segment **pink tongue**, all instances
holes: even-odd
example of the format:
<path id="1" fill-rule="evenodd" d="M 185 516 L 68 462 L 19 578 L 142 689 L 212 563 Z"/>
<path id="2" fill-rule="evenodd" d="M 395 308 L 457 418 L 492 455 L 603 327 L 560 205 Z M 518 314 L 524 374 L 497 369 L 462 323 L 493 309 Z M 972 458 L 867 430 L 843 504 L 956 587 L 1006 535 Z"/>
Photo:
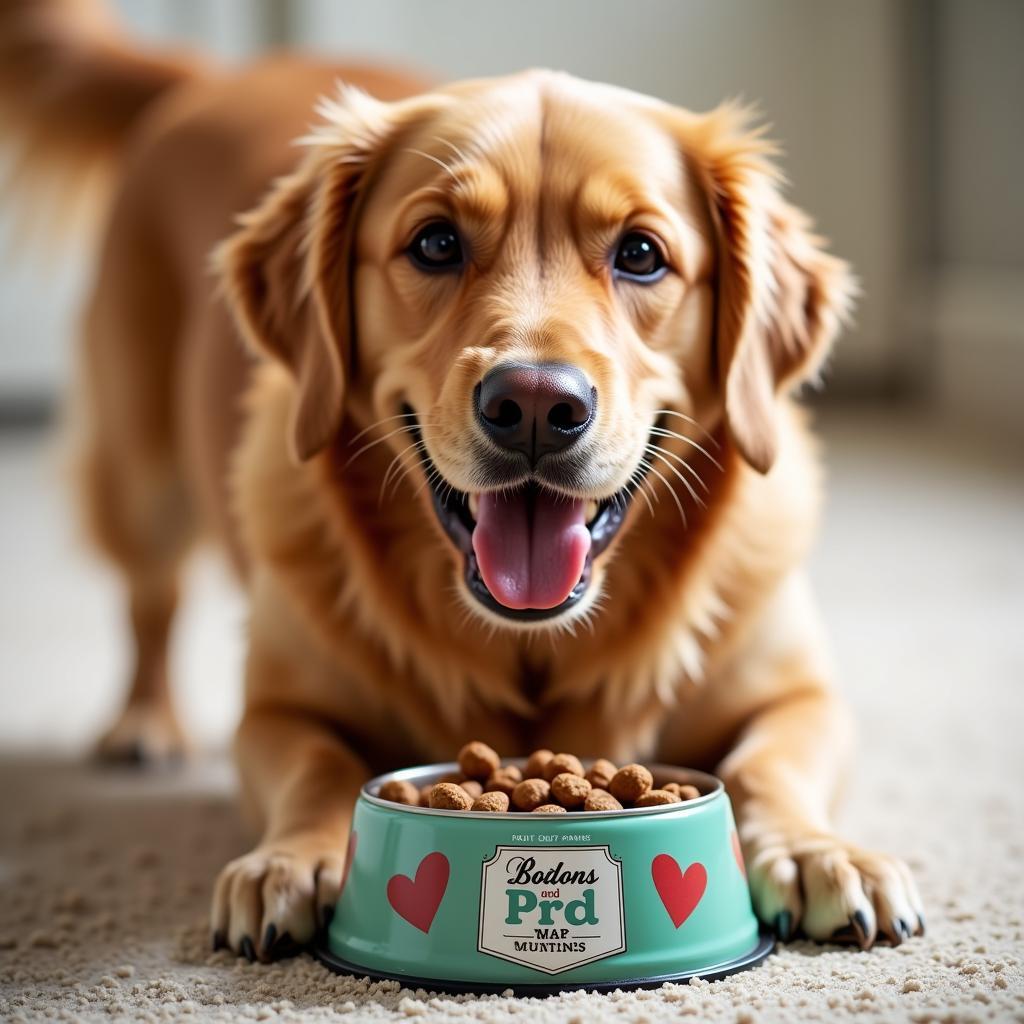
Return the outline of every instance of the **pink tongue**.
<path id="1" fill-rule="evenodd" d="M 511 495 L 481 494 L 472 543 L 482 578 L 493 597 L 504 606 L 513 609 L 545 609 L 557 606 L 566 599 L 581 577 L 592 540 L 584 520 L 585 502 L 536 490 L 529 497 L 523 488 Z"/>

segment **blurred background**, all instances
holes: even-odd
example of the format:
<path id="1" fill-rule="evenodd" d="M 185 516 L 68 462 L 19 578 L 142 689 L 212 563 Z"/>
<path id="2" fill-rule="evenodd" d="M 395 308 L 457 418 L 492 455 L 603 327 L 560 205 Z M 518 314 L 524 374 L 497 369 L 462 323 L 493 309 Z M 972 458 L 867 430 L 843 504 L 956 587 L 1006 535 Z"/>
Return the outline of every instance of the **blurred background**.
<path id="1" fill-rule="evenodd" d="M 828 445 L 832 490 L 826 534 L 815 568 L 846 674 L 881 673 L 899 656 L 910 658 L 948 624 L 946 643 L 968 659 L 970 636 L 984 646 L 1000 621 L 1016 635 L 1023 610 L 1024 290 L 1024 5 L 1016 0 L 772 0 L 647 0 L 641 5 L 602 0 L 519 0 L 518 4 L 397 0 L 118 0 L 121 20 L 147 41 L 183 40 L 237 62 L 282 45 L 409 66 L 446 79 L 549 66 L 643 91 L 698 110 L 735 95 L 759 106 L 784 150 L 791 198 L 813 214 L 835 251 L 852 262 L 864 286 L 855 324 L 842 338 L 816 406 Z M 45 261 L 10 246 L 0 273 L 0 670 L 0 743 L 83 747 L 113 712 L 126 664 L 117 582 L 77 544 L 55 454 L 52 425 L 69 386 L 78 305 L 94 264 L 88 239 Z M 221 744 L 236 713 L 243 606 L 215 559 L 199 559 L 193 600 L 181 619 L 175 656 L 184 716 L 202 743 Z M 1021 645 L 1009 640 L 996 670 L 1008 679 L 1024 672 Z M 867 657 L 862 637 L 874 627 L 884 656 Z M 0 197 L 0 235 L 10 222 L 16 198 Z M 878 604 L 881 592 L 910 616 L 894 619 Z M 873 558 L 864 548 L 881 543 L 886 554 Z"/>
<path id="2" fill-rule="evenodd" d="M 132 32 L 154 44 L 185 41 L 234 63 L 285 46 L 412 67 L 445 80 L 547 66 L 633 88 L 699 110 L 736 96 L 758 105 L 784 151 L 791 199 L 811 213 L 837 253 L 852 261 L 864 288 L 855 323 L 840 340 L 823 389 L 810 394 L 828 472 L 826 515 L 810 569 L 846 693 L 860 725 L 859 751 L 839 828 L 854 841 L 905 857 L 921 888 L 929 918 L 928 938 L 867 956 L 801 945 L 782 951 L 754 1000 L 733 1007 L 718 985 L 698 989 L 709 1019 L 855 1020 L 1018 1020 L 1024 1003 L 1024 743 L 1024 24 L 1022 0 L 594 0 L 116 0 L 117 13 Z M 120 708 L 130 668 L 122 583 L 80 538 L 64 465 L 61 417 L 72 380 L 78 309 L 95 267 L 94 238 L 75 238 L 47 255 L 25 246 L 11 228 L 25 208 L 0 186 L 0 1015 L 20 1020 L 88 1019 L 294 1019 L 307 1007 L 319 1018 L 398 1019 L 435 1011 L 395 993 L 389 1018 L 376 985 L 367 993 L 303 966 L 229 969 L 227 954 L 209 955 L 206 909 L 217 869 L 246 849 L 226 746 L 240 706 L 246 604 L 215 552 L 194 558 L 172 641 L 171 670 L 179 715 L 200 754 L 180 772 L 140 773 L 92 765 L 83 757 Z M 606 1003 L 565 1005 L 575 1019 L 612 1019 L 618 996 Z M 694 1003 L 643 1003 L 636 1019 L 673 1019 Z M 435 1015 L 469 1020 L 471 1003 Z M 290 980 L 292 1001 L 270 1004 Z"/>

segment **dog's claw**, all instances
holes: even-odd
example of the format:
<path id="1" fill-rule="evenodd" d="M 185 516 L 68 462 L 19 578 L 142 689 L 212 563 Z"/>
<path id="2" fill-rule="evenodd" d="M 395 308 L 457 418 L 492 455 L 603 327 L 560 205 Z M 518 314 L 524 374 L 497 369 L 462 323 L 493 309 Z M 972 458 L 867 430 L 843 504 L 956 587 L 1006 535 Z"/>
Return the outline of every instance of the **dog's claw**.
<path id="1" fill-rule="evenodd" d="M 869 924 L 866 914 L 859 909 L 851 916 L 850 923 L 861 949 L 865 950 L 869 948 L 871 944 L 871 938 Z"/>
<path id="2" fill-rule="evenodd" d="M 870 948 L 872 941 L 867 915 L 861 910 L 856 910 L 847 924 L 835 930 L 831 936 L 831 941 L 842 944 L 854 943 L 863 950 Z"/>
<path id="3" fill-rule="evenodd" d="M 774 929 L 779 940 L 783 942 L 788 942 L 792 936 L 792 914 L 788 911 L 780 911 L 776 916 L 774 920 Z"/>
<path id="4" fill-rule="evenodd" d="M 888 933 L 892 947 L 900 946 L 904 940 L 909 937 L 906 925 L 900 918 L 897 917 L 892 919 Z"/>
<path id="5" fill-rule="evenodd" d="M 241 939 L 240 948 L 241 955 L 245 957 L 250 963 L 256 962 L 256 951 L 251 937 L 246 936 Z"/>
<path id="6" fill-rule="evenodd" d="M 212 948 L 214 952 L 218 951 L 226 947 L 227 944 L 224 932 L 220 930 L 213 931 L 211 942 Z"/>
<path id="7" fill-rule="evenodd" d="M 301 946 L 292 939 L 290 933 L 286 931 L 278 935 L 275 931 L 273 945 L 264 949 L 264 962 L 270 962 L 284 959 L 295 955 L 301 951 Z"/>
<path id="8" fill-rule="evenodd" d="M 915 934 L 923 937 L 926 933 L 926 922 L 923 913 L 918 912 L 918 919 L 917 928 Z"/>
<path id="9" fill-rule="evenodd" d="M 275 925 L 270 923 L 265 931 L 262 951 L 261 962 L 268 963 L 294 955 L 299 952 L 301 947 L 294 941 L 288 931 L 279 934 Z"/>

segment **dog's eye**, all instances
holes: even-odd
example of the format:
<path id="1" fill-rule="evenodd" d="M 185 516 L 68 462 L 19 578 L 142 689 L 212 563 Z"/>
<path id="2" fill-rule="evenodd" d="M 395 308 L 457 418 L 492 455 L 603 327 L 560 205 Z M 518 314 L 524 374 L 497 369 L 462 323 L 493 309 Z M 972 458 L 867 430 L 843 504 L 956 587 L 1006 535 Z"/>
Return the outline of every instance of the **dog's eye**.
<path id="1" fill-rule="evenodd" d="M 633 231 L 626 234 L 620 242 L 615 255 L 614 268 L 617 275 L 632 280 L 643 282 L 649 282 L 660 278 L 666 267 L 666 262 L 658 242 L 648 233 Z"/>
<path id="2" fill-rule="evenodd" d="M 409 256 L 418 267 L 425 270 L 451 270 L 460 268 L 464 261 L 461 242 L 456 228 L 449 221 L 435 221 L 421 229 L 414 238 L 408 250 Z"/>

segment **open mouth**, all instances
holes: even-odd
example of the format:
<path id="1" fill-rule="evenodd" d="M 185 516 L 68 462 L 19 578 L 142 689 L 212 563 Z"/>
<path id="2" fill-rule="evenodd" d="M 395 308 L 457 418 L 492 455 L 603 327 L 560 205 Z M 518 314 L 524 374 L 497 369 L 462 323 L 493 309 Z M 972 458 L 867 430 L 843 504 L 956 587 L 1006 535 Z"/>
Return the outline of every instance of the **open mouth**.
<path id="1" fill-rule="evenodd" d="M 631 486 L 603 500 L 573 498 L 531 480 L 497 491 L 471 495 L 456 489 L 444 480 L 421 446 L 421 458 L 430 483 L 433 505 L 440 524 L 464 557 L 464 574 L 467 588 L 480 603 L 494 613 L 522 622 L 534 622 L 557 617 L 577 605 L 588 591 L 594 560 L 607 548 L 623 524 L 634 491 Z"/>

